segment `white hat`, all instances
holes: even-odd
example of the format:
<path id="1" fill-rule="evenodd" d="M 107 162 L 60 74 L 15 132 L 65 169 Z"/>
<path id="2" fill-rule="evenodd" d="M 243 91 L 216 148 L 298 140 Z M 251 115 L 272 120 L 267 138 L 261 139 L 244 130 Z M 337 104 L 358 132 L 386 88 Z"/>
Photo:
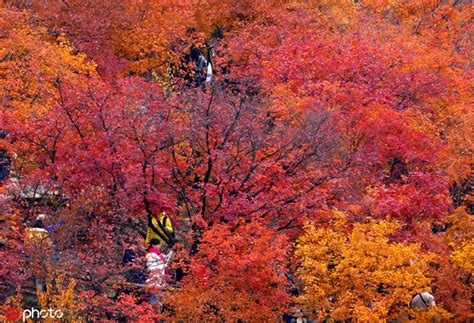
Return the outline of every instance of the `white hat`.
<path id="1" fill-rule="evenodd" d="M 434 297 L 430 293 L 423 291 L 414 296 L 410 303 L 410 307 L 413 308 L 422 308 L 427 309 L 430 307 L 435 307 L 436 305 Z"/>

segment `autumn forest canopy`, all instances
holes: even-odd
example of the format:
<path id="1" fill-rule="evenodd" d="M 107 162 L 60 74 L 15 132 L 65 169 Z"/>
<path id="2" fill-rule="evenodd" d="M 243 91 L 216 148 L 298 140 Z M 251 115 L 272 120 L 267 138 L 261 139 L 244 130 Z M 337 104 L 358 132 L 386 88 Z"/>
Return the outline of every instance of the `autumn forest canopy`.
<path id="1" fill-rule="evenodd" d="M 43 0 L 0 0 L 0 316 L 24 308 L 53 308 L 63 310 L 65 321 L 141 321 L 178 320 L 273 321 L 297 314 L 313 320 L 474 320 L 471 301 L 474 265 L 473 178 L 472 140 L 474 136 L 472 51 L 473 5 L 467 0 Z M 170 256 L 164 285 L 150 285 L 150 233 L 160 241 L 159 262 L 166 250 Z M 412 298 L 423 291 L 433 296 L 437 306 L 413 307 Z"/>

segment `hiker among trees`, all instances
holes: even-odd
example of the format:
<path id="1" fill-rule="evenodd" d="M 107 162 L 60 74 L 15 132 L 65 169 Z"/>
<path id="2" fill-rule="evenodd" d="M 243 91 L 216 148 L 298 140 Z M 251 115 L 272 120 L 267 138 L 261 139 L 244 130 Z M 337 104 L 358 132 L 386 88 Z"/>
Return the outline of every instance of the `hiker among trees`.
<path id="1" fill-rule="evenodd" d="M 198 76 L 198 84 L 205 84 L 213 81 L 213 63 L 214 49 L 211 45 L 206 43 L 202 48 L 193 47 L 190 52 L 186 57 L 186 62 L 194 62 Z"/>
<path id="2" fill-rule="evenodd" d="M 152 287 L 156 287 L 163 288 L 166 286 L 166 280 L 169 275 L 168 268 L 168 264 L 174 252 L 166 253 L 164 251 L 164 247 L 161 246 L 161 241 L 155 238 L 150 240 L 150 244 L 146 258 L 146 264 L 150 275 L 146 282 L 148 286 Z"/>
<path id="3" fill-rule="evenodd" d="M 436 307 L 436 305 L 434 297 L 430 293 L 423 291 L 413 296 L 413 297 L 409 304 L 410 308 L 426 309 L 427 310 L 432 307 Z"/>
<path id="4" fill-rule="evenodd" d="M 24 243 L 26 252 L 29 258 L 37 292 L 43 292 L 45 289 L 45 283 L 46 273 L 45 269 L 49 258 L 50 260 L 52 243 L 48 232 L 45 228 L 43 221 L 45 220 L 46 216 L 45 214 L 39 214 L 31 227 L 26 229 L 26 234 Z"/>
<path id="5" fill-rule="evenodd" d="M 64 219 L 61 219 L 60 222 L 51 224 L 47 226 L 46 225 L 46 230 L 50 233 L 56 233 L 59 229 L 62 226 L 66 223 Z"/>
<path id="6" fill-rule="evenodd" d="M 9 173 L 10 173 L 9 168 L 10 164 L 11 166 L 11 161 L 9 156 L 7 150 L 2 147 L 1 149 L 0 147 L 0 182 L 8 177 Z M 8 136 L 7 135 L 6 131 L 0 129 L 0 139 L 4 139 Z"/>
<path id="7" fill-rule="evenodd" d="M 153 215 L 149 214 L 148 219 L 148 227 L 146 237 L 146 244 L 150 245 L 153 238 L 159 240 L 159 244 L 164 247 L 167 246 L 171 247 L 175 243 L 175 238 L 174 229 L 170 219 L 167 216 L 165 212 L 162 212 L 158 215 Z"/>
<path id="8" fill-rule="evenodd" d="M 45 247 L 50 247 L 51 243 L 48 232 L 45 228 L 43 221 L 45 220 L 46 216 L 45 214 L 39 214 L 31 227 L 26 229 L 26 235 L 25 244 L 34 244 L 34 247 L 43 249 Z"/>
<path id="9" fill-rule="evenodd" d="M 168 268 L 168 264 L 172 256 L 173 252 L 166 254 L 164 252 L 165 247 L 161 247 L 161 241 L 158 239 L 151 239 L 150 244 L 146 258 L 146 263 L 149 274 L 149 277 L 146 282 L 148 288 L 150 288 L 152 294 L 150 299 L 150 303 L 157 311 L 161 313 L 163 309 L 161 302 L 161 298 L 159 294 L 155 293 L 162 290 L 167 287 L 167 279 L 169 276 Z"/>
<path id="10" fill-rule="evenodd" d="M 136 259 L 136 252 L 132 249 L 126 249 L 124 255 L 122 259 L 122 265 L 127 268 L 128 268 L 126 272 L 125 271 L 124 276 L 127 281 L 128 282 L 136 284 L 144 284 L 146 281 L 146 276 L 142 270 L 134 266 Z"/>

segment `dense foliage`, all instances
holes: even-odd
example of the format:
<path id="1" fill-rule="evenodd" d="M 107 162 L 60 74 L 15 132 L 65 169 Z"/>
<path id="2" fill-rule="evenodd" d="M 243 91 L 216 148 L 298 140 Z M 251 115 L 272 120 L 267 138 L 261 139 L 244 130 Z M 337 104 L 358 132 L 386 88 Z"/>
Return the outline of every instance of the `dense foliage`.
<path id="1" fill-rule="evenodd" d="M 472 107 L 472 5 L 470 1 L 436 0 L 411 1 L 371 0 L 350 1 L 226 0 L 181 1 L 163 0 L 1 0 L 0 11 L 0 132 L 0 150 L 8 155 L 10 176 L 0 183 L 0 301 L 6 307 L 52 306 L 66 310 L 69 319 L 128 320 L 185 319 L 272 320 L 300 308 L 309 317 L 334 320 L 415 318 L 421 316 L 471 321 L 472 276 L 474 267 L 472 207 L 472 141 L 474 129 Z M 143 288 L 126 287 L 122 258 L 125 248 L 144 256 L 147 215 L 166 211 L 178 234 L 172 268 L 185 276 L 163 295 L 164 312 L 160 314 L 143 297 Z M 40 212 L 47 214 L 46 224 L 56 226 L 50 233 L 50 244 L 40 251 L 25 243 L 26 230 Z M 407 307 L 412 296 L 423 290 L 433 293 L 438 307 L 427 313 L 415 313 Z M 212 51 L 213 82 L 205 82 L 191 57 L 192 51 Z M 42 276 L 48 283 L 45 291 L 36 293 L 33 278 Z"/>

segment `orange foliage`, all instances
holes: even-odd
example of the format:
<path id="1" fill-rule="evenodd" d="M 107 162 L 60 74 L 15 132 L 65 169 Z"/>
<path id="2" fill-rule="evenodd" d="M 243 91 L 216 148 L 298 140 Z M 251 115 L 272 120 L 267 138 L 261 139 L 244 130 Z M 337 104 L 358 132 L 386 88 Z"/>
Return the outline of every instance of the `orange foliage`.
<path id="1" fill-rule="evenodd" d="M 170 318 L 188 320 L 256 320 L 274 320 L 286 310 L 289 299 L 285 292 L 286 281 L 285 272 L 287 243 L 283 237 L 275 237 L 270 229 L 258 223 L 249 224 L 241 223 L 236 229 L 230 229 L 223 225 L 217 225 L 205 233 L 197 255 L 193 259 L 190 272 L 179 289 L 168 294 L 164 301 L 170 306 Z"/>
<path id="2" fill-rule="evenodd" d="M 298 260 L 297 273 L 304 284 L 303 294 L 296 301 L 303 306 L 308 314 L 320 320 L 330 319 L 343 320 L 354 318 L 371 321 L 397 318 L 403 313 L 409 313 L 407 306 L 412 296 L 420 291 L 430 291 L 429 265 L 435 255 L 421 251 L 420 245 L 405 243 L 390 242 L 390 236 L 401 227 L 395 222 L 370 220 L 366 222 L 350 224 L 345 214 L 335 211 L 333 221 L 321 228 L 308 224 L 303 235 L 298 240 L 295 255 Z"/>
<path id="3" fill-rule="evenodd" d="M 48 289 L 35 300 L 43 307 L 49 304 L 67 309 L 70 320 L 156 320 L 161 316 L 174 320 L 276 320 L 294 307 L 304 307 L 307 315 L 323 320 L 453 319 L 473 320 L 471 305 L 473 261 L 472 180 L 474 117 L 472 110 L 472 5 L 467 1 L 426 0 L 418 1 L 372 0 L 183 0 L 2 0 L 0 4 L 0 176 L 8 166 L 12 178 L 0 183 L 0 264 L 0 300 L 19 306 L 33 302 L 26 297 L 35 275 L 48 275 Z M 144 272 L 142 247 L 147 215 L 164 210 L 171 216 L 181 250 L 172 268 L 184 271 L 183 281 L 170 283 L 176 288 L 160 295 L 166 306 L 162 316 L 149 304 L 150 296 L 122 284 L 131 265 L 121 264 L 124 249 L 134 249 L 138 255 L 132 269 Z M 37 212 L 48 213 L 50 248 L 42 255 L 21 239 Z M 422 290 L 433 292 L 438 308 L 425 312 L 409 311 L 407 305 L 412 295 Z M 212 83 L 199 83 L 199 51 L 214 49 Z M 302 283 L 301 295 L 291 301 L 289 290 L 299 289 L 284 276 L 291 267 Z M 32 199 L 18 191 L 36 188 L 46 195 Z M 288 247 L 296 240 L 295 252 Z"/>

